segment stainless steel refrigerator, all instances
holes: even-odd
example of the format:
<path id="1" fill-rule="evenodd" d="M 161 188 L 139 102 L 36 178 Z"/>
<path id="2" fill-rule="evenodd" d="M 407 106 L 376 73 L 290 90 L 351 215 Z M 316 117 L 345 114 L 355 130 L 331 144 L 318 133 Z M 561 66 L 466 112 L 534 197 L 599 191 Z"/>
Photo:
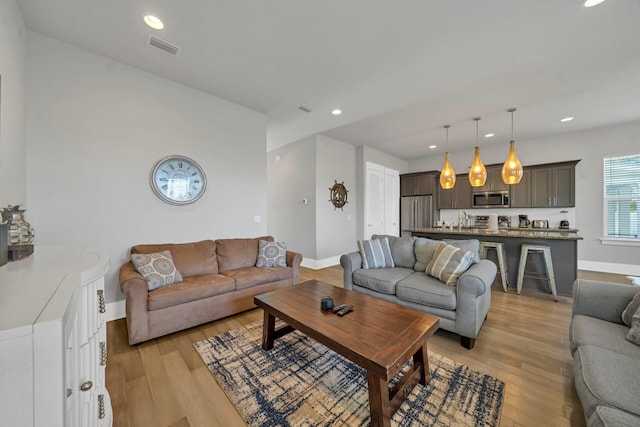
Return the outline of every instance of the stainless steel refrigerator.
<path id="1" fill-rule="evenodd" d="M 411 232 L 406 230 L 418 228 L 428 228 L 433 227 L 435 223 L 439 218 L 439 211 L 436 210 L 433 201 L 433 196 L 428 195 L 424 196 L 407 196 L 401 197 L 401 236 L 410 236 Z"/>

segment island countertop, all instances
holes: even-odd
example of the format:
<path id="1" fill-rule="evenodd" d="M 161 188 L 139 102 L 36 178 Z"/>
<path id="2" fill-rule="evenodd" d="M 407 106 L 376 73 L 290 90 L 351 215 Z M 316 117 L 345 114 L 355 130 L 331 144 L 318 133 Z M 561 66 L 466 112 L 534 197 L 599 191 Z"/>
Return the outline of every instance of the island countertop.
<path id="1" fill-rule="evenodd" d="M 402 230 L 403 232 L 412 233 L 445 234 L 450 235 L 473 236 L 490 236 L 510 238 L 518 238 L 554 240 L 582 240 L 583 238 L 579 235 L 575 229 L 566 230 L 564 229 L 535 229 L 505 228 L 501 228 L 497 231 L 491 231 L 481 228 L 472 228 L 464 227 L 459 231 L 457 227 L 449 228 L 428 228 L 411 228 Z"/>
<path id="2" fill-rule="evenodd" d="M 578 235 L 577 230 L 543 229 L 524 229 L 504 228 L 494 232 L 481 228 L 462 228 L 459 232 L 457 228 L 427 228 L 412 228 L 402 230 L 404 236 L 407 232 L 416 237 L 425 237 L 438 240 L 451 239 L 458 240 L 471 239 L 477 239 L 483 242 L 498 242 L 502 243 L 506 253 L 508 284 L 512 288 L 516 286 L 522 244 L 529 244 L 546 245 L 550 247 L 555 280 L 558 294 L 570 296 L 572 291 L 572 285 L 577 277 L 578 241 L 583 239 Z M 529 272 L 544 273 L 543 256 L 528 256 L 525 270 Z M 523 288 L 533 288 L 545 292 L 549 292 L 546 281 L 524 276 Z M 489 255 L 491 259 L 495 258 L 495 251 L 490 251 Z"/>

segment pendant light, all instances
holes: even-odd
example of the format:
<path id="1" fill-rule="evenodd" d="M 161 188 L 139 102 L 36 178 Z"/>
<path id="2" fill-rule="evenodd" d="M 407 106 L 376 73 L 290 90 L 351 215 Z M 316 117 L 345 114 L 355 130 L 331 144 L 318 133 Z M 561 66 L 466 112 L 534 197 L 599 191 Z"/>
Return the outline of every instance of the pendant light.
<path id="1" fill-rule="evenodd" d="M 518 184 L 523 176 L 523 167 L 516 154 L 515 149 L 515 141 L 513 135 L 513 114 L 516 110 L 516 108 L 512 108 L 507 111 L 511 113 L 511 130 L 512 136 L 511 136 L 509 153 L 502 169 L 502 179 L 505 184 Z"/>
<path id="2" fill-rule="evenodd" d="M 469 171 L 469 181 L 472 187 L 480 187 L 484 185 L 486 181 L 487 177 L 487 172 L 485 167 L 482 162 L 480 155 L 480 150 L 478 142 L 478 137 L 479 133 L 478 126 L 480 117 L 476 117 L 472 120 L 476 121 L 476 143 L 474 156 L 474 160 Z"/>
<path id="3" fill-rule="evenodd" d="M 450 161 L 449 152 L 447 151 L 445 153 L 445 162 L 441 171 L 440 176 L 440 184 L 443 189 L 449 189 L 453 188 L 455 184 L 456 178 L 455 172 L 451 165 Z M 445 125 L 444 127 L 446 130 L 446 145 L 444 150 L 448 150 L 448 131 L 451 125 Z"/>

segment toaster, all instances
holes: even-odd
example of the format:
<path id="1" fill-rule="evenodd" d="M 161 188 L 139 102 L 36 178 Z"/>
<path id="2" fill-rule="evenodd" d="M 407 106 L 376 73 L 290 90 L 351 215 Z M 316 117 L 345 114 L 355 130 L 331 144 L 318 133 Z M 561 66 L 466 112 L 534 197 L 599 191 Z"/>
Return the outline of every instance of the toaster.
<path id="1" fill-rule="evenodd" d="M 532 220 L 531 223 L 531 227 L 534 228 L 548 228 L 548 220 Z"/>

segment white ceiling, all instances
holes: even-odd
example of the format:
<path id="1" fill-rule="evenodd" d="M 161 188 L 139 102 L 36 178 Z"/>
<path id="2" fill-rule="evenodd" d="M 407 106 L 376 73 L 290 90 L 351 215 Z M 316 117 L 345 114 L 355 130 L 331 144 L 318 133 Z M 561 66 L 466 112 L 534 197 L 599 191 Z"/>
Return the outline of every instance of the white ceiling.
<path id="1" fill-rule="evenodd" d="M 449 151 L 470 150 L 475 144 L 475 116 L 481 116 L 480 133 L 494 132 L 496 136 L 480 145 L 506 144 L 511 135 L 510 107 L 518 107 L 514 117 L 516 139 L 522 141 L 640 119 L 640 0 L 611 0 L 592 8 L 581 7 L 582 0 L 439 0 L 314 0 L 18 0 L 27 28 L 267 114 L 267 149 L 271 150 L 315 133 L 321 133 L 355 145 L 367 145 L 408 160 L 443 153 L 445 132 L 442 126 L 450 123 Z M 182 48 L 176 58 L 146 45 L 150 33 Z M 155 14 L 165 22 L 165 30 L 150 30 L 141 19 L 144 14 Z M 296 108 L 303 103 L 315 108 L 310 114 Z M 330 114 L 336 106 L 345 112 L 339 117 Z M 564 116 L 576 116 L 573 122 L 559 123 Z M 430 152 L 429 144 L 440 145 Z"/>

